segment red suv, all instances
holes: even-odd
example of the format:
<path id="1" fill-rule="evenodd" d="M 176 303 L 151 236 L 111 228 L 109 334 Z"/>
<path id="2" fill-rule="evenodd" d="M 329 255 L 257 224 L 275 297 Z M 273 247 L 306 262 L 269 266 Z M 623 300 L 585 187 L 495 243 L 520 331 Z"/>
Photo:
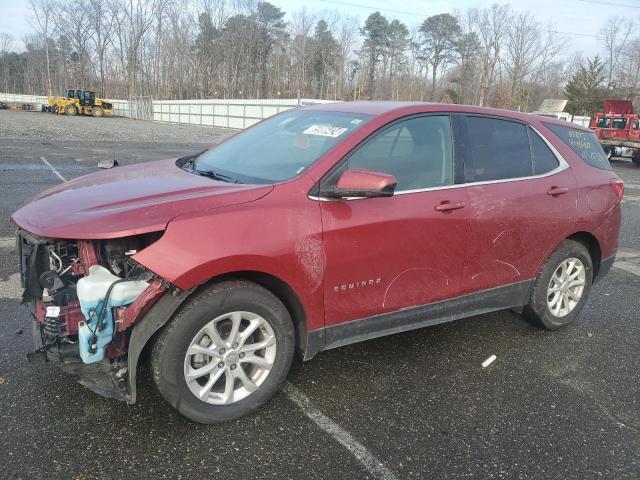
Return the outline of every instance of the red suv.
<path id="1" fill-rule="evenodd" d="M 152 376 L 162 396 L 181 413 L 196 422 L 211 423 L 237 418 L 261 407 L 283 385 L 296 348 L 308 360 L 322 350 L 501 309 L 520 308 L 524 317 L 549 329 L 561 328 L 575 319 L 586 302 L 593 283 L 610 269 L 617 249 L 623 188 L 593 133 L 581 127 L 533 115 L 484 108 L 420 103 L 353 102 L 294 109 L 270 118 L 198 155 L 123 167 L 78 178 L 43 193 L 15 213 L 25 301 L 33 301 L 39 344 L 31 359 L 48 359 L 81 378 L 82 383 L 100 394 L 135 403 L 136 374 L 142 350 L 148 351 Z"/>

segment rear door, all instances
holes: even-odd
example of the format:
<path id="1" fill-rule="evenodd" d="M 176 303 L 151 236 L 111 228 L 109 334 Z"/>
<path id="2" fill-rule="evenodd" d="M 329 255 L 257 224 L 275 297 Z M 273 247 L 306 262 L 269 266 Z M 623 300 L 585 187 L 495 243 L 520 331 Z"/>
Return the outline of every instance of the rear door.
<path id="1" fill-rule="evenodd" d="M 560 155 L 534 129 L 523 123 L 492 117 L 468 115 L 462 118 L 465 159 L 464 174 L 470 200 L 470 239 L 462 289 L 466 292 L 475 292 L 526 281 L 535 277 L 541 263 L 558 244 L 571 233 L 577 218 L 577 190 L 574 176 Z"/>
<path id="2" fill-rule="evenodd" d="M 384 128 L 349 155 L 326 182 L 333 182 L 344 169 L 366 169 L 394 175 L 399 182 L 394 197 L 327 201 L 321 203 L 325 257 L 325 303 L 326 325 L 335 324 L 429 303 L 459 295 L 468 237 L 468 197 L 464 186 L 454 184 L 454 157 L 451 120 L 448 115 L 430 115 L 404 119 Z"/>

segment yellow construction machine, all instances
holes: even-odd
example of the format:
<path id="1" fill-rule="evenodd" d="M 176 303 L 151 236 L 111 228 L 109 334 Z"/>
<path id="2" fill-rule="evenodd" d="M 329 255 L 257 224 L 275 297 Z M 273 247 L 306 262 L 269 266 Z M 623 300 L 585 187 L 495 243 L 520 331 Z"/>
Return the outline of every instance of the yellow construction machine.
<path id="1" fill-rule="evenodd" d="M 113 114 L 113 105 L 108 101 L 96 97 L 95 92 L 86 90 L 74 89 L 68 89 L 66 97 L 48 97 L 48 104 L 42 106 L 42 111 L 73 116 L 80 114 L 83 115 L 91 115 L 95 117 L 102 117 L 106 114 Z"/>

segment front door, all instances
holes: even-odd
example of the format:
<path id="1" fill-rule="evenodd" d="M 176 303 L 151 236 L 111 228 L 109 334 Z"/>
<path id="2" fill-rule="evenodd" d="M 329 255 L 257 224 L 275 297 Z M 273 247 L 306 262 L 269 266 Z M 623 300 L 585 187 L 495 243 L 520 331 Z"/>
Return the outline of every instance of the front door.
<path id="1" fill-rule="evenodd" d="M 326 267 L 325 272 L 325 322 L 330 325 L 429 303 L 458 295 L 461 284 L 465 253 L 468 240 L 468 195 L 465 187 L 454 184 L 454 167 L 451 119 L 445 115 L 429 115 L 403 119 L 384 128 L 350 154 L 339 169 L 366 169 L 394 175 L 398 181 L 394 197 L 322 201 L 321 206 Z"/>

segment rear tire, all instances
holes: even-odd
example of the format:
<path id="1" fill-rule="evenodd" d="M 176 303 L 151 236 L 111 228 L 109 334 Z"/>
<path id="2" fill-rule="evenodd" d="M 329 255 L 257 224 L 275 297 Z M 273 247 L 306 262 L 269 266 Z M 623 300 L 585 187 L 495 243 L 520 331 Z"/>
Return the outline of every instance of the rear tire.
<path id="1" fill-rule="evenodd" d="M 289 312 L 279 299 L 265 288 L 247 281 L 233 280 L 215 284 L 195 294 L 164 328 L 155 342 L 151 354 L 151 373 L 158 390 L 164 399 L 184 416 L 198 423 L 213 424 L 235 419 L 254 412 L 268 402 L 281 387 L 290 369 L 295 345 L 294 329 Z"/>
<path id="2" fill-rule="evenodd" d="M 582 243 L 572 240 L 565 240 L 551 255 L 545 263 L 533 286 L 529 302 L 523 309 L 523 316 L 532 323 L 550 330 L 556 330 L 569 324 L 576 319 L 586 302 L 591 290 L 593 278 L 593 263 L 590 253 Z"/>
<path id="3" fill-rule="evenodd" d="M 69 116 L 73 116 L 77 115 L 78 111 L 76 107 L 73 105 L 67 105 L 64 109 L 64 113 Z"/>

